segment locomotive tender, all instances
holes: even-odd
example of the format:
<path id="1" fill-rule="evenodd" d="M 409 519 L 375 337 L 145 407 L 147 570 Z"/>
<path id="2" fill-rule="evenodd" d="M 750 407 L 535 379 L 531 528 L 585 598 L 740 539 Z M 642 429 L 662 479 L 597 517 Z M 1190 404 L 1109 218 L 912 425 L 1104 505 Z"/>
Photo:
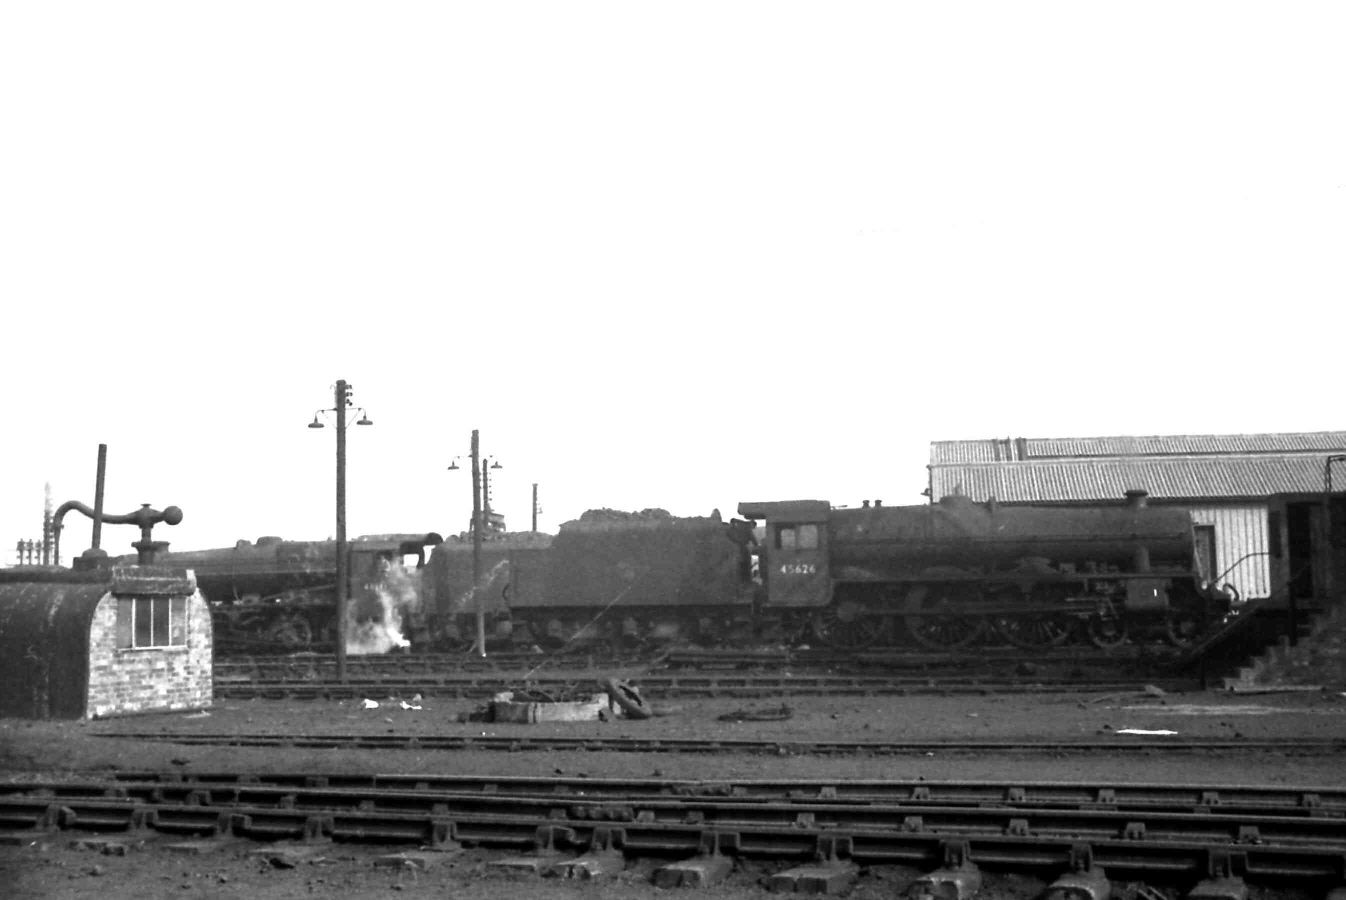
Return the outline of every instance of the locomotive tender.
<path id="1" fill-rule="evenodd" d="M 1159 637 L 1183 645 L 1230 610 L 1227 596 L 1207 586 L 1197 569 L 1192 522 L 1186 509 L 1148 507 L 1144 492 L 1135 491 L 1124 505 L 1081 508 L 999 506 L 955 496 L 924 506 L 840 508 L 815 500 L 741 503 L 738 512 L 745 519 L 691 518 L 596 511 L 567 524 L 547 546 L 513 547 L 506 542 L 483 549 L 483 584 L 473 592 L 466 545 L 437 547 L 430 566 L 436 599 L 432 629 L 461 642 L 470 631 L 479 592 L 497 641 L 550 646 L 683 640 L 737 644 L 818 640 L 842 650 L 909 641 L 930 649 L 951 650 L 979 642 L 1000 642 L 1037 650 L 1081 639 L 1106 648 L 1133 638 Z"/>
<path id="2" fill-rule="evenodd" d="M 434 612 L 430 615 L 432 631 L 449 646 L 463 645 L 471 634 L 478 601 L 492 622 L 488 638 L 517 644 L 555 647 L 598 642 L 614 645 L 687 639 L 719 643 L 733 637 L 749 643 L 754 594 L 747 548 L 753 538 L 748 523 L 723 523 L 717 512 L 708 517 L 673 517 L 663 510 L 653 509 L 635 513 L 591 509 L 575 521 L 564 523 L 554 537 L 529 533 L 501 536 L 483 543 L 480 553 L 481 583 L 473 590 L 471 537 L 451 539 L 435 549 L 430 565 Z"/>

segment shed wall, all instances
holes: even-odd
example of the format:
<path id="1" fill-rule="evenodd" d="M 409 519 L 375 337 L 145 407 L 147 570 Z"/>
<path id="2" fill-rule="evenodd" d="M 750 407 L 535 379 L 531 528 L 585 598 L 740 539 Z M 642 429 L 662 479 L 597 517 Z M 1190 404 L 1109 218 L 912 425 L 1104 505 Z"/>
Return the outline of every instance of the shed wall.
<path id="1" fill-rule="evenodd" d="M 209 607 L 198 590 L 187 598 L 187 646 L 143 649 L 117 649 L 117 597 L 109 593 L 99 603 L 90 626 L 87 716 L 97 717 L 140 712 L 197 709 L 210 706 L 213 698 L 212 673 L 213 637 Z"/>
<path id="2" fill-rule="evenodd" d="M 1268 504 L 1247 504 L 1194 507 L 1190 509 L 1194 525 L 1214 525 L 1216 567 L 1220 582 L 1232 584 L 1245 601 L 1268 597 L 1271 590 L 1270 565 L 1268 554 Z"/>

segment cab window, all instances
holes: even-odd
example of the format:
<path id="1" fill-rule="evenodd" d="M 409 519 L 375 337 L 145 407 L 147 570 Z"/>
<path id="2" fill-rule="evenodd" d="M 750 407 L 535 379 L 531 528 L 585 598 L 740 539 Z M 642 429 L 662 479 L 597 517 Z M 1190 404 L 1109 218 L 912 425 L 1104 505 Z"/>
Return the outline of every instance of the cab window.
<path id="1" fill-rule="evenodd" d="M 816 524 L 778 525 L 776 547 L 782 550 L 810 550 L 817 549 L 819 545 L 819 526 Z"/>

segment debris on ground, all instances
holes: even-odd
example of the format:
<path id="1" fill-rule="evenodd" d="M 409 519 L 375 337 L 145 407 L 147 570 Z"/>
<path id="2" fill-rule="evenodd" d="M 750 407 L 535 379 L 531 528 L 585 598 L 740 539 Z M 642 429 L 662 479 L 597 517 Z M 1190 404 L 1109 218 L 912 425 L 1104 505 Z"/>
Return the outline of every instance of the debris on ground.
<path id="1" fill-rule="evenodd" d="M 787 705 L 783 704 L 778 707 L 747 709 L 739 709 L 718 716 L 716 720 L 730 722 L 759 721 L 778 721 L 790 719 L 793 715 L 793 709 Z"/>
<path id="2" fill-rule="evenodd" d="M 599 680 L 600 693 L 587 692 L 569 687 L 559 696 L 543 691 L 524 688 L 499 692 L 486 703 L 469 712 L 460 713 L 457 718 L 459 722 L 504 722 L 525 723 L 581 721 L 608 721 L 614 718 L 644 719 L 675 714 L 682 711 L 682 707 L 675 705 L 652 705 L 643 698 L 638 687 L 623 679 L 611 677 Z"/>
<path id="3" fill-rule="evenodd" d="M 626 717 L 634 719 L 646 719 L 654 715 L 653 711 L 642 697 L 638 688 L 628 681 L 611 677 L 604 680 L 603 684 L 612 705 L 619 709 Z"/>
<path id="4" fill-rule="evenodd" d="M 516 701 L 511 691 L 492 699 L 489 704 L 490 717 L 488 721 L 522 723 L 594 721 L 606 721 L 609 715 L 609 699 L 606 694 L 596 693 L 582 700 L 566 701 Z"/>

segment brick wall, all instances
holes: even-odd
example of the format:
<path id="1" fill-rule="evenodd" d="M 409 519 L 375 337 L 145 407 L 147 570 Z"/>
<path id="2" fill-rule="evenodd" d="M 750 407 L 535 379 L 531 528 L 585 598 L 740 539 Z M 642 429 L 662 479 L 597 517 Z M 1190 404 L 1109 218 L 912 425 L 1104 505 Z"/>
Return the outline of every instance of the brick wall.
<path id="1" fill-rule="evenodd" d="M 1263 685 L 1315 685 L 1337 689 L 1346 688 L 1346 604 L 1339 602 L 1315 618 L 1311 634 L 1303 638 L 1294 646 L 1283 645 L 1271 648 L 1255 664 L 1257 683 Z"/>
<path id="2" fill-rule="evenodd" d="M 212 701 L 212 630 L 209 608 L 198 590 L 187 599 L 187 646 L 156 649 L 117 649 L 117 598 L 109 592 L 99 601 L 91 624 L 87 705 L 87 717 L 98 717 L 141 712 L 199 709 L 210 706 Z"/>

